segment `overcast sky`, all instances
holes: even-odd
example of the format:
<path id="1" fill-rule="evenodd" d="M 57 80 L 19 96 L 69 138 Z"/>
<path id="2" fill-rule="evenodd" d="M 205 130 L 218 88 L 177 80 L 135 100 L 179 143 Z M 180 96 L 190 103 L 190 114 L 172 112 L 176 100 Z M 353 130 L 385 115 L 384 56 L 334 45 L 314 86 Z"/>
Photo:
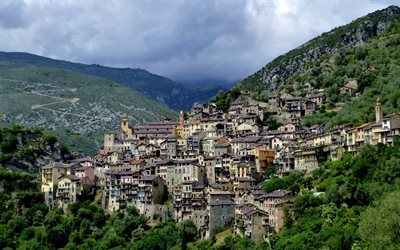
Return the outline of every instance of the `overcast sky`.
<path id="1" fill-rule="evenodd" d="M 193 81 L 207 79 L 239 80 L 256 71 L 274 58 L 326 31 L 349 22 L 368 13 L 393 5 L 398 5 L 400 0 L 266 0 L 262 1 L 222 0 L 167 0 L 151 1 L 113 0 L 0 0 L 0 50 L 28 52 L 48 57 L 78 62 L 120 67 L 143 68 L 151 72 L 182 81 Z"/>

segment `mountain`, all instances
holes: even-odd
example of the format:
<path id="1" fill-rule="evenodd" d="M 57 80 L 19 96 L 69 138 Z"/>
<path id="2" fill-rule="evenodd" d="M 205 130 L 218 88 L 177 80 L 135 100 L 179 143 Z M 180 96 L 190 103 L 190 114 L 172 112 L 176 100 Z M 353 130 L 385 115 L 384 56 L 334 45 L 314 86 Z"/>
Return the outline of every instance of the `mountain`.
<path id="1" fill-rule="evenodd" d="M 278 93 L 289 93 L 298 96 L 303 96 L 324 91 L 328 98 L 328 102 L 320 109 L 319 113 L 305 117 L 302 125 L 309 126 L 316 124 L 323 124 L 327 127 L 348 123 L 356 125 L 374 120 L 374 106 L 376 99 L 380 96 L 384 113 L 400 112 L 400 8 L 394 5 L 388 8 L 371 13 L 348 24 L 334 29 L 315 38 L 303 45 L 273 60 L 259 71 L 243 80 L 237 87 L 244 91 L 248 91 L 256 100 L 265 100 L 270 95 Z M 344 94 L 341 90 L 351 82 L 355 83 L 354 95 Z"/>
<path id="2" fill-rule="evenodd" d="M 126 86 L 108 80 L 63 69 L 24 64 L 2 58 L 0 62 L 0 121 L 7 124 L 14 123 L 27 127 L 38 127 L 52 130 L 73 148 L 81 148 L 92 153 L 102 142 L 102 133 L 106 130 L 117 128 L 123 111 L 127 113 L 132 124 L 139 124 L 157 120 L 176 117 L 176 112 L 170 109 L 166 105 L 151 99 L 140 93 Z"/>
<path id="3" fill-rule="evenodd" d="M 31 65 L 58 68 L 64 69 L 89 75 L 101 77 L 113 81 L 123 84 L 162 102 L 166 104 L 171 108 L 178 111 L 183 110 L 189 110 L 192 106 L 194 102 L 203 102 L 207 101 L 224 88 L 220 86 L 205 89 L 201 88 L 188 88 L 183 84 L 178 83 L 164 77 L 154 74 L 142 69 L 120 68 L 115 68 L 98 65 L 88 65 L 84 64 L 52 59 L 27 53 L 15 52 L 0 52 L 0 61 L 6 61 Z"/>
<path id="4" fill-rule="evenodd" d="M 181 83 L 186 87 L 192 89 L 200 89 L 198 88 L 205 89 L 220 88 L 220 90 L 227 90 L 235 86 L 239 81 L 240 80 L 234 81 L 229 81 L 221 79 L 204 79 L 202 80 L 192 81 Z"/>
<path id="5" fill-rule="evenodd" d="M 335 54 L 345 49 L 351 49 L 362 45 L 368 42 L 373 38 L 385 32 L 390 27 L 392 22 L 400 20 L 400 8 L 397 6 L 391 6 L 385 9 L 377 11 L 355 20 L 349 24 L 336 28 L 315 38 L 304 44 L 274 59 L 260 70 L 241 81 L 238 86 L 242 89 L 260 95 L 268 95 L 269 92 L 277 90 L 283 85 L 287 84 L 290 78 L 297 73 L 305 70 L 310 67 L 313 63 L 318 61 L 325 57 Z"/>

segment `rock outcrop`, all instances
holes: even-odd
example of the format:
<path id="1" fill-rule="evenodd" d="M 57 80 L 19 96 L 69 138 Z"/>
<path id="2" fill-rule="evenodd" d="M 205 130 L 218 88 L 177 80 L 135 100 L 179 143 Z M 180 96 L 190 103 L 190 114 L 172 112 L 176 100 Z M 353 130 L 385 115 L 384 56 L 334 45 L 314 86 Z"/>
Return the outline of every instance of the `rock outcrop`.
<path id="1" fill-rule="evenodd" d="M 369 41 L 374 37 L 388 30 L 392 22 L 400 20 L 400 7 L 394 6 L 374 12 L 358 19 L 346 25 L 336 28 L 313 39 L 299 47 L 285 54 L 278 57 L 254 74 L 241 81 L 239 85 L 241 89 L 255 93 L 265 91 L 273 91 L 279 88 L 281 85 L 286 83 L 289 78 L 305 67 L 308 62 L 314 62 L 327 55 L 333 54 L 342 49 L 350 49 L 363 44 Z"/>

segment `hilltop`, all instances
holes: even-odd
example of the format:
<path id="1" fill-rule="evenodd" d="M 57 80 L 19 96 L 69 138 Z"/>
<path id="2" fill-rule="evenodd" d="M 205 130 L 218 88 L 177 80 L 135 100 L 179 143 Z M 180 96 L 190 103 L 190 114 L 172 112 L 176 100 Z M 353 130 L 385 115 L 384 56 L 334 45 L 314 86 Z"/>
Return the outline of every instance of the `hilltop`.
<path id="1" fill-rule="evenodd" d="M 74 149 L 79 148 L 83 149 L 87 152 L 94 153 L 102 139 L 102 133 L 106 130 L 115 128 L 123 112 L 127 113 L 134 124 L 138 124 L 175 117 L 176 113 L 160 102 L 155 101 L 128 87 L 102 78 L 86 75 L 62 69 L 22 64 L 12 62 L 0 61 L 0 105 L 1 121 L 8 124 L 15 123 L 29 128 L 38 127 L 52 130 Z"/>
<path id="2" fill-rule="evenodd" d="M 213 96 L 226 88 L 214 81 L 210 83 L 203 82 L 195 87 L 175 82 L 165 77 L 154 74 L 142 69 L 122 68 L 117 68 L 107 67 L 95 64 L 90 65 L 59 60 L 48 58 L 27 53 L 15 52 L 0 52 L 0 61 L 11 62 L 19 64 L 50 67 L 69 70 L 76 72 L 99 77 L 123 84 L 168 105 L 171 108 L 177 111 L 184 110 L 189 110 L 195 102 L 202 102 L 207 101 Z"/>
<path id="3" fill-rule="evenodd" d="M 324 92 L 328 98 L 328 104 L 321 110 L 319 114 L 306 117 L 304 124 L 308 126 L 318 123 L 322 123 L 329 127 L 340 124 L 351 123 L 356 125 L 373 119 L 374 104 L 377 97 L 381 96 L 384 112 L 391 113 L 398 111 L 400 104 L 400 92 L 398 88 L 400 76 L 400 8 L 394 5 L 388 8 L 371 13 L 348 24 L 334 29 L 317 37 L 295 49 L 276 58 L 254 74 L 241 81 L 237 87 L 243 91 L 248 91 L 256 100 L 267 100 L 268 96 L 285 93 L 300 96 Z M 352 84 L 354 89 L 352 95 L 342 94 L 342 90 Z"/>
<path id="4" fill-rule="evenodd" d="M 363 17 L 359 18 L 348 24 L 334 29 L 321 35 L 298 47 L 276 58 L 255 73 L 242 80 L 238 86 L 242 89 L 255 93 L 262 94 L 267 94 L 271 91 L 279 90 L 289 82 L 289 79 L 297 73 L 304 71 L 310 68 L 310 64 L 319 60 L 337 53 L 342 50 L 346 49 L 350 49 L 361 46 L 388 30 L 391 24 L 398 21 L 400 17 L 400 8 L 396 6 L 390 6 L 388 8 L 374 12 Z"/>

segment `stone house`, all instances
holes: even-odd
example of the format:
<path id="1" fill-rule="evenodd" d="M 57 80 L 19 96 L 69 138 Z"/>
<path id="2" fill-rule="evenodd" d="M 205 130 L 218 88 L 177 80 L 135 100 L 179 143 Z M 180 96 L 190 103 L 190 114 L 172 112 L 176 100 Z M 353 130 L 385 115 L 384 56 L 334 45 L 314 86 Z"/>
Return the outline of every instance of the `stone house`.
<path id="1" fill-rule="evenodd" d="M 324 104 L 326 101 L 326 94 L 323 92 L 319 92 L 321 93 L 311 94 L 306 96 L 306 97 L 319 106 L 322 104 Z"/>
<path id="2" fill-rule="evenodd" d="M 235 215 L 235 233 L 236 233 L 242 236 L 247 236 L 251 238 L 255 243 L 260 243 L 265 240 L 269 233 L 269 217 L 268 213 L 257 208 L 252 206 L 246 207 L 247 206 L 242 206 L 239 213 Z"/>
<path id="3" fill-rule="evenodd" d="M 156 175 L 153 175 L 149 176 L 141 176 L 139 180 L 138 190 L 137 193 L 138 199 L 141 203 L 146 204 L 162 204 L 164 200 L 165 196 L 166 187 L 165 185 L 165 181 L 160 177 Z"/>
<path id="4" fill-rule="evenodd" d="M 317 155 L 317 151 L 318 147 L 304 147 L 297 149 L 294 153 L 294 169 L 297 170 L 304 171 L 308 173 L 309 173 L 318 167 Z"/>
<path id="5" fill-rule="evenodd" d="M 269 216 L 268 220 L 271 232 L 279 232 L 284 225 L 284 216 L 285 218 L 284 210 L 284 206 L 290 206 L 292 202 L 292 195 L 290 191 L 284 190 L 275 190 L 263 196 L 264 200 L 264 204 L 262 210 L 267 212 Z"/>
<path id="6" fill-rule="evenodd" d="M 209 230 L 206 235 L 206 238 L 211 238 L 218 232 L 223 230 L 234 220 L 235 214 L 235 203 L 228 196 L 223 199 L 212 199 L 208 203 L 207 210 L 208 212 L 209 224 L 208 226 Z"/>

